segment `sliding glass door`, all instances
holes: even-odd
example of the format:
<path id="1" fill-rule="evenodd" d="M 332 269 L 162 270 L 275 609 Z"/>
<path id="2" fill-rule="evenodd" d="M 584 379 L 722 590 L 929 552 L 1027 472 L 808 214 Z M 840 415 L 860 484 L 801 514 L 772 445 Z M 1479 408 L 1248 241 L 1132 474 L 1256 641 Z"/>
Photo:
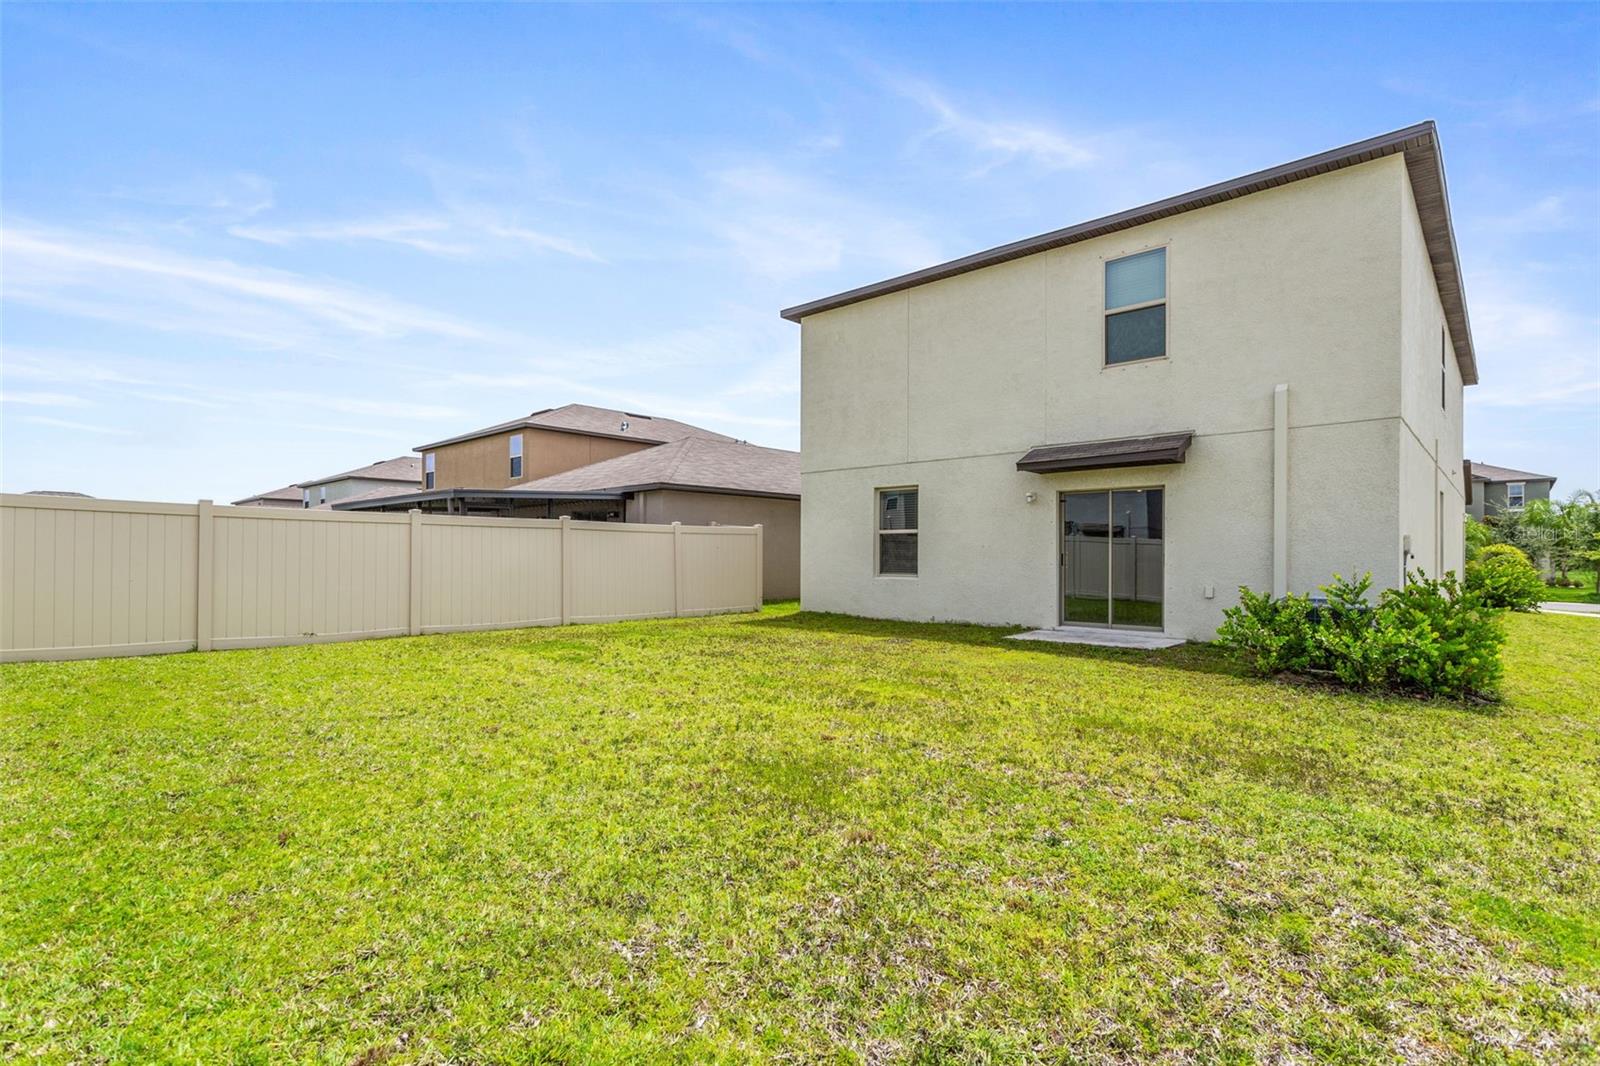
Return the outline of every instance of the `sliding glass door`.
<path id="1" fill-rule="evenodd" d="M 1061 494 L 1061 619 L 1064 624 L 1089 624 L 1161 628 L 1164 581 L 1164 493 L 1160 488 Z"/>

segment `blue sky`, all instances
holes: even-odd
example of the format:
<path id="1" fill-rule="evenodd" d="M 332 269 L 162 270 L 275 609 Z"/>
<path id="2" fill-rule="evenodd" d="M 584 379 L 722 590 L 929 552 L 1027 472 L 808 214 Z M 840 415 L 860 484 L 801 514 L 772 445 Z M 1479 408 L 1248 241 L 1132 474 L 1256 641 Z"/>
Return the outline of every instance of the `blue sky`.
<path id="1" fill-rule="evenodd" d="M 1483 383 L 1467 392 L 1470 457 L 1559 475 L 1558 493 L 1600 485 L 1600 27 L 1594 6 L 1064 6 L 1060 7 L 42 6 L 4 6 L 0 209 L 4 222 L 0 481 L 8 492 L 50 487 L 132 498 L 224 500 L 406 452 L 417 443 L 573 400 L 668 414 L 774 446 L 798 446 L 798 329 L 776 317 L 778 308 L 1431 118 L 1439 121 Z"/>

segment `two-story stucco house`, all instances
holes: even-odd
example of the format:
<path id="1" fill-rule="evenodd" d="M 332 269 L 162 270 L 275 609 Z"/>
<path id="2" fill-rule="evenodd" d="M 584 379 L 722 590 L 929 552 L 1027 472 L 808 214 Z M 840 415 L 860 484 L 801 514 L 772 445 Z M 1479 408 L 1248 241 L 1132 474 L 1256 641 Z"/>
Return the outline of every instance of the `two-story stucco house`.
<path id="1" fill-rule="evenodd" d="M 1435 127 L 1430 122 L 783 311 L 802 327 L 802 600 L 805 608 L 902 619 L 1142 627 L 1189 639 L 1210 639 L 1240 585 L 1280 592 L 1313 590 L 1334 575 L 1371 573 L 1376 587 L 1397 585 L 1407 570 L 1460 570 L 1463 560 L 1462 397 L 1477 374 Z"/>

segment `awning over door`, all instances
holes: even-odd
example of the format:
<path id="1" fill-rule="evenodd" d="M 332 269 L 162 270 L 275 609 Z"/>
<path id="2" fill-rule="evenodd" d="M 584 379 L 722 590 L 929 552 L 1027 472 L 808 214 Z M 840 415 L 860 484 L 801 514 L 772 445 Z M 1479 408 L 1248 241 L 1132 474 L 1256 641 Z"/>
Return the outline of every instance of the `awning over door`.
<path id="1" fill-rule="evenodd" d="M 1034 448 L 1017 461 L 1017 468 L 1024 471 L 1046 473 L 1183 463 L 1194 435 L 1192 430 L 1155 435 L 1088 442 L 1046 445 Z"/>

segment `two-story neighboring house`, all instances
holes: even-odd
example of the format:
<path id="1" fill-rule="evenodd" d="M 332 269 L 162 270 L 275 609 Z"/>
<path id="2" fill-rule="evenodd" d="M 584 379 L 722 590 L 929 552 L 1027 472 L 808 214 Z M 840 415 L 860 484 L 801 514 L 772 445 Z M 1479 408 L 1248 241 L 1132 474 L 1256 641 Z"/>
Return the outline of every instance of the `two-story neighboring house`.
<path id="1" fill-rule="evenodd" d="M 352 497 L 336 504 L 339 510 L 408 511 L 525 518 L 569 517 L 577 520 L 763 526 L 764 590 L 768 598 L 791 598 L 799 594 L 800 483 L 798 453 L 758 446 L 674 419 L 572 403 L 420 446 L 422 485 L 413 491 Z"/>
<path id="2" fill-rule="evenodd" d="M 1399 584 L 1407 570 L 1461 570 L 1463 559 L 1462 391 L 1477 375 L 1435 126 L 1428 123 L 785 310 L 802 328 L 802 603 L 809 609 L 893 618 L 1156 628 L 1176 637 L 1210 639 L 1240 585 L 1279 592 L 1313 590 L 1334 575 L 1372 574 L 1376 588 Z"/>
<path id="3" fill-rule="evenodd" d="M 547 476 L 690 437 L 731 442 L 734 438 L 675 420 L 579 404 L 569 404 L 561 407 L 541 410 L 524 417 L 416 447 L 423 456 L 423 489 L 472 488 L 515 488 Z"/>
<path id="4" fill-rule="evenodd" d="M 1469 462 L 1472 485 L 1467 504 L 1467 513 L 1480 520 L 1491 518 L 1502 511 L 1522 509 L 1528 501 L 1550 499 L 1556 477 L 1476 462 Z"/>
<path id="5" fill-rule="evenodd" d="M 302 507 L 309 508 L 332 504 L 342 500 L 358 497 L 370 498 L 382 494 L 398 494 L 415 490 L 420 484 L 421 462 L 417 456 L 399 456 L 325 477 L 300 483 Z"/>

